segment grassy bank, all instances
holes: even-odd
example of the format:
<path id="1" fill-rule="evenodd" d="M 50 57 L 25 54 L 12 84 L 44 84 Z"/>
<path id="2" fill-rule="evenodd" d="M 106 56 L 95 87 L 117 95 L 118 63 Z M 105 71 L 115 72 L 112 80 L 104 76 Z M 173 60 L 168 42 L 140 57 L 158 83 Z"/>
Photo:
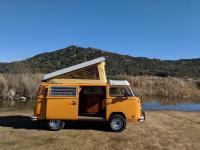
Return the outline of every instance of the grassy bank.
<path id="1" fill-rule="evenodd" d="M 121 79 L 125 79 L 129 81 L 135 94 L 141 97 L 160 97 L 173 98 L 194 99 L 199 99 L 200 101 L 200 80 L 188 78 L 180 78 L 168 77 L 138 76 L 134 76 L 121 75 L 113 77 L 109 77 L 107 78 Z M 42 74 L 0 74 L 0 99 L 10 99 L 13 94 L 13 99 L 18 98 L 22 96 L 29 98 L 34 98 L 37 90 L 37 88 L 42 78 Z"/>

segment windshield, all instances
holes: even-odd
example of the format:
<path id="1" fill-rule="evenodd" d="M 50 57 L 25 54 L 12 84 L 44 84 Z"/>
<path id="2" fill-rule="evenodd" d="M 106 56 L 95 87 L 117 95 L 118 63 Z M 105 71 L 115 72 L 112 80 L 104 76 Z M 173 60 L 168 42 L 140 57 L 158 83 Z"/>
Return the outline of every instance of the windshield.
<path id="1" fill-rule="evenodd" d="M 129 87 L 125 87 L 127 95 L 128 96 L 134 96 L 132 91 Z"/>

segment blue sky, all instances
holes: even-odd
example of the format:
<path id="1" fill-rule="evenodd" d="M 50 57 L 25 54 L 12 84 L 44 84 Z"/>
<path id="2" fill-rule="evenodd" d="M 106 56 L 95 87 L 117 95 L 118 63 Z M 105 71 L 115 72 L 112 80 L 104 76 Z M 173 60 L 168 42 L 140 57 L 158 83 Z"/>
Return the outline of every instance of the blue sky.
<path id="1" fill-rule="evenodd" d="M 51 51 L 73 45 L 84 47 L 93 47 L 101 49 L 134 56 L 139 56 L 152 58 L 169 59 L 192 58 L 196 58 L 200 57 L 200 1 L 196 0 L 0 0 L 0 62 L 7 62 L 24 59 L 42 52 Z"/>

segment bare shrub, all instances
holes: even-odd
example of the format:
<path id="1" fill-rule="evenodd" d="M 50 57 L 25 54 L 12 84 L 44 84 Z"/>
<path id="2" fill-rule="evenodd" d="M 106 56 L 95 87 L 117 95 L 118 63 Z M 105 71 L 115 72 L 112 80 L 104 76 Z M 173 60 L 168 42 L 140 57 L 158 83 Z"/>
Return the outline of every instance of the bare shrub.
<path id="1" fill-rule="evenodd" d="M 40 81 L 41 81 L 42 75 L 43 74 L 5 74 L 0 76 L 0 86 L 3 88 L 0 91 L 4 91 L 3 93 L 1 92 L 1 95 L 5 95 L 11 90 L 15 91 L 15 98 L 18 98 L 22 96 L 29 98 L 34 98 Z M 3 79 L 3 80 L 1 79 L 2 77 Z M 4 86 L 1 86 L 2 85 Z"/>

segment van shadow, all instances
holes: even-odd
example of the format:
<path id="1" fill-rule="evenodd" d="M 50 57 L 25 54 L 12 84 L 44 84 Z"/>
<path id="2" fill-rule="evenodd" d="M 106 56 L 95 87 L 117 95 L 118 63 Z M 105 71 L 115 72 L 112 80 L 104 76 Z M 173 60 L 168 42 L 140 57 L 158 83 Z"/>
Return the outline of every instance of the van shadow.
<path id="1" fill-rule="evenodd" d="M 0 127 L 11 127 L 15 129 L 29 129 L 42 130 L 46 130 L 39 122 L 35 122 L 31 121 L 30 117 L 26 116 L 18 115 L 14 115 L 16 116 L 0 116 Z M 66 121 L 65 127 L 64 130 L 72 129 L 79 130 L 91 130 L 104 131 L 108 132 L 110 131 L 107 124 L 105 122 L 101 121 L 87 121 L 84 120 L 80 121 Z"/>
<path id="2" fill-rule="evenodd" d="M 65 129 L 70 129 L 85 130 L 92 130 L 101 131 L 110 132 L 108 124 L 106 122 L 97 120 L 79 120 L 77 121 L 66 121 Z"/>
<path id="3" fill-rule="evenodd" d="M 0 116 L 0 126 L 5 127 L 11 127 L 17 129 L 40 129 L 38 124 L 34 122 L 31 121 L 30 117 L 26 116 L 18 115 L 14 115 L 16 116 Z"/>

